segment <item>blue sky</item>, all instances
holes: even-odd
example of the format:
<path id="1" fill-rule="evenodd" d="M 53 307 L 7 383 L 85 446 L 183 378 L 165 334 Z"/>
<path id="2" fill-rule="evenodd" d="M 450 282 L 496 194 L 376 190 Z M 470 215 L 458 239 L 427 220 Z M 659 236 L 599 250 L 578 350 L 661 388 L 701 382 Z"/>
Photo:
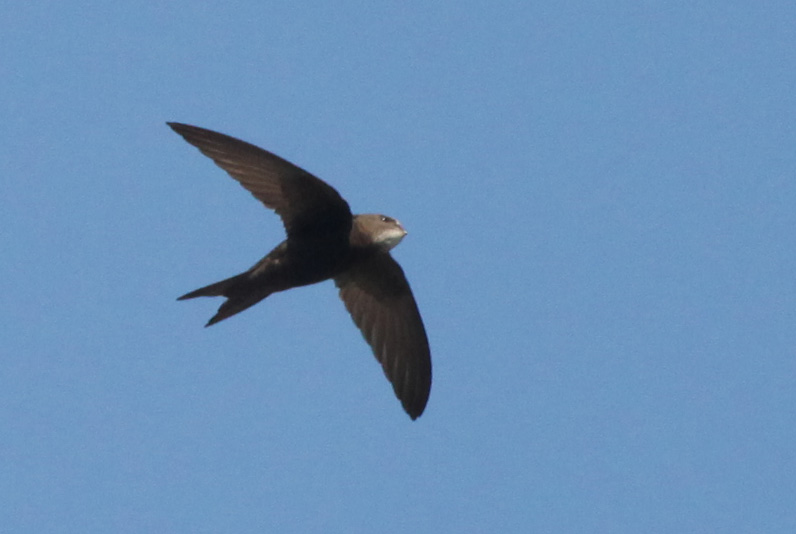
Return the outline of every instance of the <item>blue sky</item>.
<path id="1" fill-rule="evenodd" d="M 796 37 L 796 6 L 790 2 L 492 2 L 404 3 L 24 2 L 5 9 L 0 36 L 0 246 L 3 251 L 0 352 L 0 530 L 7 532 L 612 532 L 796 532 Z M 410 233 L 393 254 L 405 268 L 427 325 L 434 363 L 434 383 L 427 411 L 414 423 L 405 415 L 330 282 L 277 295 L 218 326 L 202 328 L 221 301 L 205 299 L 177 303 L 176 296 L 247 268 L 284 238 L 280 220 L 165 125 L 168 119 L 212 128 L 268 148 L 336 186 L 356 212 L 383 212 L 401 220 Z"/>

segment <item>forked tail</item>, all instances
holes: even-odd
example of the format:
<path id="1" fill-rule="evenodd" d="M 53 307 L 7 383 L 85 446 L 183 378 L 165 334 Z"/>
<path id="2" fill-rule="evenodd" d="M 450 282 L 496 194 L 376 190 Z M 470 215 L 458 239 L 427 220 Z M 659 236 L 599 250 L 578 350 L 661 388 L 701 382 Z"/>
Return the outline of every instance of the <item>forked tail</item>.
<path id="1" fill-rule="evenodd" d="M 243 273 L 198 289 L 181 296 L 176 300 L 184 300 L 207 296 L 222 296 L 228 298 L 220 307 L 217 312 L 208 322 L 205 326 L 210 326 L 242 311 L 262 300 L 273 292 L 261 286 L 258 287 L 251 283 L 248 273 Z"/>

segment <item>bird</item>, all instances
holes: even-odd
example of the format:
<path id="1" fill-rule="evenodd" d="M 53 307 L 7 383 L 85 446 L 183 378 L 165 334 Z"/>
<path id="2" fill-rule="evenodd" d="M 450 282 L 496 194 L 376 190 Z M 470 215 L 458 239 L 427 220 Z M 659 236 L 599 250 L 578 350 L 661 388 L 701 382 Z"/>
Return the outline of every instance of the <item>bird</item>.
<path id="1" fill-rule="evenodd" d="M 236 180 L 257 199 L 281 218 L 287 237 L 250 268 L 241 273 L 182 295 L 178 301 L 200 297 L 226 297 L 217 312 L 205 326 L 210 326 L 241 312 L 275 293 L 332 279 L 347 310 L 380 364 L 403 408 L 413 421 L 423 413 L 428 401 L 432 379 L 431 353 L 424 324 L 410 286 L 402 269 L 389 252 L 408 234 L 397 219 L 381 214 L 352 214 L 349 205 L 334 188 L 314 175 L 268 151 L 236 138 L 204 128 L 175 122 L 166 122 L 172 129 Z"/>

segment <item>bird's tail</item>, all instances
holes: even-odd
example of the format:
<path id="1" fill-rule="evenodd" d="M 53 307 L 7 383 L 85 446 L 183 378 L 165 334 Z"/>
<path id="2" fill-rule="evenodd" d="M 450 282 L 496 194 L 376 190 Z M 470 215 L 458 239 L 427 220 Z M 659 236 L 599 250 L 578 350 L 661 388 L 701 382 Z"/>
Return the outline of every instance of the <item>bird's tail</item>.
<path id="1" fill-rule="evenodd" d="M 262 287 L 251 287 L 249 273 L 240 274 L 198 289 L 181 296 L 176 300 L 184 300 L 207 296 L 223 296 L 228 299 L 220 306 L 217 312 L 208 322 L 205 326 L 209 326 L 238 313 L 252 306 L 270 295 L 272 291 Z"/>
<path id="2" fill-rule="evenodd" d="M 202 287 L 179 297 L 177 300 L 184 300 L 206 296 L 230 296 L 226 293 L 237 283 L 240 282 L 246 273 L 243 273 L 224 280 Z"/>

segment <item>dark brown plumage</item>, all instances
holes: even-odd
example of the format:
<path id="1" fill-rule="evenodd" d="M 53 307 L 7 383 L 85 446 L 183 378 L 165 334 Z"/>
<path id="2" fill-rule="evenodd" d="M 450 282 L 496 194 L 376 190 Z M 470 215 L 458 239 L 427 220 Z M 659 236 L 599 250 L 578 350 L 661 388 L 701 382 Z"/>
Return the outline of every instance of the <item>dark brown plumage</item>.
<path id="1" fill-rule="evenodd" d="M 183 295 L 179 300 L 205 296 L 224 296 L 226 300 L 206 326 L 214 324 L 244 310 L 276 292 L 333 278 L 346 307 L 383 368 L 406 412 L 414 419 L 422 414 L 427 402 L 431 385 L 431 359 L 425 328 L 409 285 L 401 268 L 388 253 L 407 233 L 396 219 L 376 214 L 352 215 L 349 206 L 336 190 L 321 180 L 278 156 L 238 139 L 198 127 L 176 123 L 168 123 L 170 127 L 226 171 L 265 205 L 281 216 L 288 238 L 247 271 Z"/>

